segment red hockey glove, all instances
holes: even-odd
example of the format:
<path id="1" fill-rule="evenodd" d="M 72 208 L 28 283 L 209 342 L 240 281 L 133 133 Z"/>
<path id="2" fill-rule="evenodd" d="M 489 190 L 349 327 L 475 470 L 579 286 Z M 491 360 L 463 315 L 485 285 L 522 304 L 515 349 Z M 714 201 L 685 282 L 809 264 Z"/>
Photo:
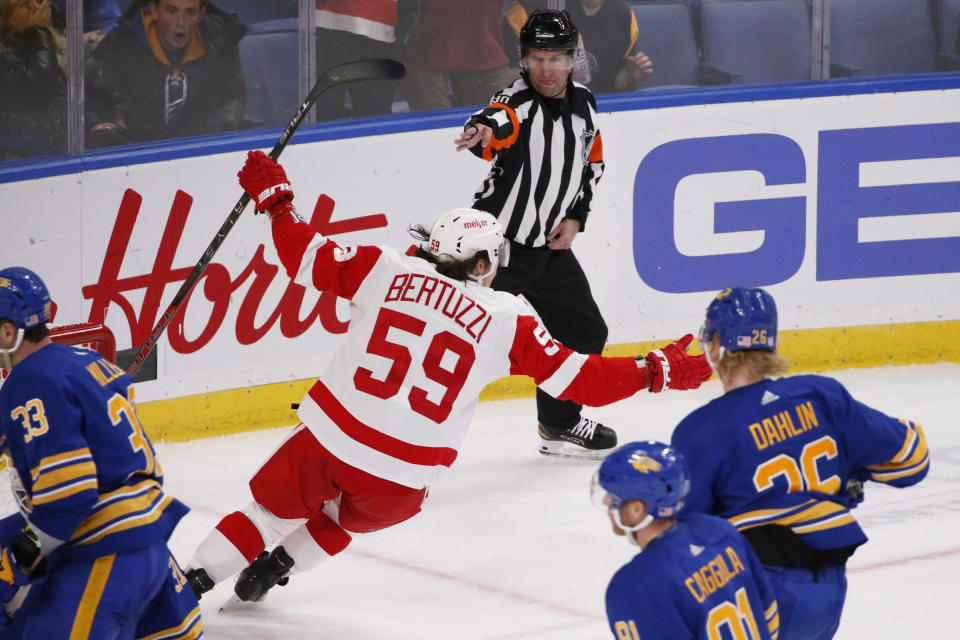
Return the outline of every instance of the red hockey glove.
<path id="1" fill-rule="evenodd" d="M 260 150 L 248 151 L 246 163 L 237 175 L 241 186 L 255 203 L 257 212 L 269 211 L 279 203 L 291 201 L 294 196 L 282 166 L 277 163 Z"/>
<path id="2" fill-rule="evenodd" d="M 686 351 L 693 340 L 692 334 L 688 334 L 663 348 L 648 353 L 646 357 L 647 367 L 651 380 L 649 391 L 655 393 L 667 389 L 684 390 L 695 389 L 711 377 L 712 371 L 703 354 L 696 356 L 691 355 Z"/>

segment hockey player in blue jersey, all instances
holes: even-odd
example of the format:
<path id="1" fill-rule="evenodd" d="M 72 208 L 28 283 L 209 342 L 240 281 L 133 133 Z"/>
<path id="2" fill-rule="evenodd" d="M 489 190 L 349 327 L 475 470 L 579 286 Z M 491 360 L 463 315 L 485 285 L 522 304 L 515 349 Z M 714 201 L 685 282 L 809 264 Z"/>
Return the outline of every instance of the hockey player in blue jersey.
<path id="1" fill-rule="evenodd" d="M 606 610 L 611 630 L 616 640 L 778 640 L 778 606 L 761 566 L 746 540 L 724 519 L 703 514 L 677 515 L 690 488 L 689 471 L 683 455 L 663 443 L 649 441 L 626 444 L 607 456 L 594 477 L 591 490 L 594 502 L 606 509 L 615 532 L 640 548 L 640 553 L 614 574 L 606 593 Z"/>
<path id="2" fill-rule="evenodd" d="M 24 530 L 0 549 L 0 597 L 15 602 L 25 587 L 37 588 L 18 617 L 24 638 L 43 640 L 83 638 L 157 638 L 185 640 L 203 637 L 197 600 L 167 546 L 167 539 L 188 508 L 162 491 L 162 473 L 151 444 L 138 421 L 134 406 L 132 377 L 96 352 L 50 342 L 46 323 L 50 320 L 50 296 L 42 280 L 29 269 L 16 267 L 0 270 L 0 360 L 10 373 L 0 390 L 0 444 L 8 453 L 24 488 Z"/>
<path id="3" fill-rule="evenodd" d="M 731 521 L 747 537 L 766 570 L 779 602 L 782 640 L 816 640 L 832 638 L 838 628 L 846 590 L 845 561 L 867 538 L 850 511 L 863 499 L 862 482 L 870 480 L 902 488 L 920 482 L 929 471 L 929 455 L 922 427 L 907 420 L 890 417 L 855 400 L 838 380 L 814 374 L 774 378 L 787 372 L 787 361 L 776 351 L 777 311 L 772 295 L 760 288 L 734 288 L 720 292 L 708 306 L 700 343 L 723 386 L 724 394 L 691 413 L 673 430 L 672 445 L 684 454 L 690 464 L 692 489 L 687 501 L 687 511 L 717 514 Z"/>

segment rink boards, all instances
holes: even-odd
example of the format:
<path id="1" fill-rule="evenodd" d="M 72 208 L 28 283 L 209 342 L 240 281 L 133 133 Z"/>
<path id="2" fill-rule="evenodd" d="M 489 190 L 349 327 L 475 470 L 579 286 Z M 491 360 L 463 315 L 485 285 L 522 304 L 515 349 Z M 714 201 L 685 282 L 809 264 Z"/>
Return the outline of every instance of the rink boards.
<path id="1" fill-rule="evenodd" d="M 960 80 L 952 79 L 935 88 L 916 82 L 880 91 L 863 83 L 789 86 L 763 92 L 734 91 L 601 101 L 600 125 L 606 166 L 587 227 L 574 243 L 610 329 L 608 353 L 640 353 L 697 328 L 715 291 L 731 284 L 765 286 L 777 297 L 780 313 L 782 351 L 802 370 L 960 360 L 960 121 Z M 45 278 L 59 307 L 58 323 L 106 319 L 121 349 L 141 344 L 240 196 L 235 176 L 247 147 L 272 147 L 273 133 L 114 154 L 0 175 L 0 199 L 6 203 L 3 263 L 32 267 Z M 158 379 L 138 384 L 140 414 L 155 436 L 174 440 L 291 423 L 290 409 L 341 341 L 349 316 L 344 301 L 289 285 L 270 242 L 268 222 L 248 208 L 222 245 L 186 307 L 158 344 Z M 409 245 L 408 225 L 430 222 L 446 209 L 469 205 L 487 170 L 486 162 L 455 150 L 452 142 L 467 111 L 434 116 L 388 120 L 361 127 L 319 127 L 301 132 L 280 158 L 295 189 L 297 208 L 316 228 L 341 242 Z M 529 381 L 507 378 L 487 388 L 485 398 L 530 394 Z"/>

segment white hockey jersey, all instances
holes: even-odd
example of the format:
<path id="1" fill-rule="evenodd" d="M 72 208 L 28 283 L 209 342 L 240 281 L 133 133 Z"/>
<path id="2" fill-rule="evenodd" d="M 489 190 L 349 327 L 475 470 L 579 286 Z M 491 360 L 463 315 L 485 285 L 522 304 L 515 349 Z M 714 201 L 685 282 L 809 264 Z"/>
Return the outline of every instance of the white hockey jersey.
<path id="1" fill-rule="evenodd" d="M 510 374 L 532 375 L 541 389 L 559 398 L 597 407 L 629 396 L 650 384 L 645 366 L 631 358 L 609 358 L 579 354 L 554 341 L 523 299 L 473 283 L 453 280 L 438 274 L 431 263 L 381 246 L 341 246 L 317 233 L 308 225 L 283 215 L 274 220 L 274 242 L 290 277 L 304 286 L 331 291 L 351 302 L 351 319 L 346 340 L 300 405 L 298 416 L 328 451 L 344 462 L 379 477 L 416 489 L 431 485 L 437 475 L 453 463 L 470 424 L 480 392 L 486 384 Z"/>

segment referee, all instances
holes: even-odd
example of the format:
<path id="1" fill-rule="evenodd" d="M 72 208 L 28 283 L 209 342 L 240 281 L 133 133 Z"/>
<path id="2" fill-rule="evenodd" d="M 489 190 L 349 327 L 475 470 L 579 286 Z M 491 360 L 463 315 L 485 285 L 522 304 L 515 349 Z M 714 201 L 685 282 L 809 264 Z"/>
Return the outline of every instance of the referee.
<path id="1" fill-rule="evenodd" d="M 520 32 L 522 76 L 493 97 L 491 104 L 471 116 L 456 143 L 458 151 L 469 148 L 475 155 L 492 162 L 491 170 L 475 196 L 473 207 L 497 215 L 511 244 L 509 265 L 500 269 L 491 286 L 527 298 L 552 336 L 581 353 L 600 353 L 609 334 L 582 268 L 570 248 L 575 235 L 584 229 L 596 185 L 604 169 L 594 95 L 585 87 L 571 80 L 579 32 L 565 11 L 545 10 L 532 12 Z M 537 401 L 541 454 L 580 458 L 603 458 L 617 443 L 615 431 L 581 415 L 581 406 L 573 402 L 556 400 L 538 388 Z"/>

